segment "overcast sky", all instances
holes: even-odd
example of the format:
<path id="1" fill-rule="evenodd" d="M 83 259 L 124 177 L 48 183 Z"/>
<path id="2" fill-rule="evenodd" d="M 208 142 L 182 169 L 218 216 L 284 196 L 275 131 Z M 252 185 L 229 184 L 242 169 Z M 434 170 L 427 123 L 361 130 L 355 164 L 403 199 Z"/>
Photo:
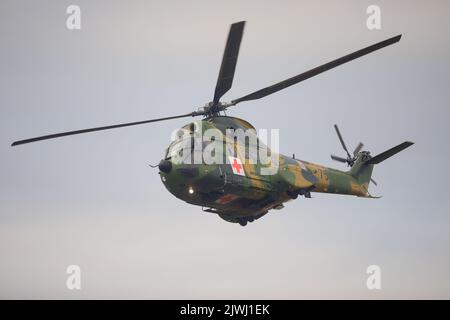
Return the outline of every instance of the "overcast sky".
<path id="1" fill-rule="evenodd" d="M 0 298 L 274 298 L 450 298 L 450 280 L 449 143 L 450 1 L 181 1 L 4 1 L 0 2 L 0 91 Z M 230 23 L 247 20 L 233 87 L 224 98 L 231 100 L 371 44 L 402 33 L 402 41 L 264 99 L 240 104 L 228 114 L 249 120 L 256 128 L 280 128 L 280 152 L 342 170 L 346 167 L 329 159 L 329 153 L 343 154 L 332 126 L 338 122 L 348 145 L 352 148 L 361 140 L 374 155 L 408 139 L 416 145 L 375 167 L 374 174 L 379 187 L 371 186 L 371 194 L 384 196 L 377 200 L 344 196 L 315 194 L 313 199 L 301 198 L 243 228 L 175 198 L 163 187 L 156 170 L 147 166 L 161 160 L 172 130 L 185 124 L 187 119 L 75 136 L 11 148 L 11 141 L 60 131 L 181 114 L 192 111 L 211 100 Z M 82 271 L 82 290 L 73 292 L 66 288 L 66 266 L 78 264 Z M 375 3 L 381 7 L 382 30 L 366 29 L 366 7 Z M 81 7 L 81 30 L 70 31 L 66 27 L 66 7 L 73 3 Z M 366 289 L 366 267 L 375 264 L 381 266 L 382 290 Z"/>

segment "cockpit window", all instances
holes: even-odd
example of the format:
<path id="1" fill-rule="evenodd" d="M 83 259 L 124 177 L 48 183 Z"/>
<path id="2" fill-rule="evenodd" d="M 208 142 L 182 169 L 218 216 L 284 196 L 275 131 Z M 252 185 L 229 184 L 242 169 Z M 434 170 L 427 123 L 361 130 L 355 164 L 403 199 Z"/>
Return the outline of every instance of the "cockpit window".
<path id="1" fill-rule="evenodd" d="M 167 150 L 166 156 L 166 160 L 168 158 L 173 158 L 178 156 L 182 157 L 183 155 L 183 149 L 188 147 L 190 144 L 190 140 L 189 138 L 187 139 L 182 139 L 173 141 L 169 146 Z"/>

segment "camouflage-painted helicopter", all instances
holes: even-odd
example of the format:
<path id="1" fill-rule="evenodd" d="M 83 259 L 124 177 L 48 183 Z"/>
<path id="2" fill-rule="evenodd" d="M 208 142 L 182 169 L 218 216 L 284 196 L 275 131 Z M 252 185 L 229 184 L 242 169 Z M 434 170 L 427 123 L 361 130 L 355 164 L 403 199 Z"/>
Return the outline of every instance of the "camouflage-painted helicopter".
<path id="1" fill-rule="evenodd" d="M 407 141 L 373 157 L 369 151 L 362 151 L 363 144 L 359 143 L 351 155 L 336 124 L 335 130 L 346 154 L 345 158 L 332 155 L 332 159 L 347 164 L 351 169 L 346 172 L 322 166 L 280 154 L 276 154 L 278 164 L 276 174 L 262 175 L 259 170 L 264 166 L 258 162 L 254 164 L 249 162 L 245 146 L 235 140 L 229 138 L 226 129 L 255 129 L 252 125 L 245 120 L 224 115 L 225 110 L 241 102 L 259 99 L 274 93 L 333 68 L 399 41 L 401 34 L 357 51 L 270 86 L 229 102 L 221 102 L 220 99 L 232 86 L 245 20 L 231 25 L 216 86 L 213 100 L 197 111 L 175 116 L 92 128 L 47 135 L 13 142 L 12 146 L 49 139 L 78 134 L 180 118 L 202 116 L 202 120 L 192 122 L 181 128 L 189 134 L 177 137 L 168 147 L 164 158 L 158 165 L 162 182 L 173 195 L 191 204 L 202 206 L 205 211 L 217 214 L 226 221 L 237 223 L 243 226 L 265 215 L 270 209 L 283 209 L 283 203 L 301 195 L 309 198 L 312 192 L 318 192 L 351 195 L 371 198 L 368 188 L 370 180 L 375 184 L 371 177 L 374 165 L 383 161 L 413 144 Z M 228 159 L 221 164 L 185 163 L 176 160 L 182 156 L 181 141 L 193 141 L 200 132 L 211 128 L 217 129 L 222 135 L 215 138 L 231 150 L 232 156 L 228 158 L 224 152 L 221 156 Z M 268 148 L 257 138 L 257 149 Z"/>

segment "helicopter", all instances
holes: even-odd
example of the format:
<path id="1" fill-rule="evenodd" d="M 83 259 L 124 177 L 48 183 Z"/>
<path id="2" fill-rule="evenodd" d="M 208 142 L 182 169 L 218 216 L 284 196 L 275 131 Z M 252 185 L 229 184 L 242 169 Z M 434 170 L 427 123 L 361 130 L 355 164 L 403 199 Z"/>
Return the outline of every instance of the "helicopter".
<path id="1" fill-rule="evenodd" d="M 226 110 L 242 102 L 260 99 L 348 62 L 400 41 L 401 34 L 369 46 L 307 71 L 229 102 L 220 101 L 223 95 L 231 89 L 233 81 L 245 25 L 245 20 L 231 24 L 214 93 L 213 100 L 197 110 L 189 113 L 167 117 L 57 133 L 16 141 L 10 146 L 15 146 L 55 138 L 85 133 L 189 117 L 202 117 L 183 126 L 178 130 L 168 147 L 163 158 L 157 166 L 161 180 L 169 192 L 178 198 L 190 204 L 201 206 L 203 211 L 215 214 L 226 221 L 244 226 L 264 216 L 271 210 L 279 210 L 284 207 L 284 203 L 302 196 L 310 199 L 313 192 L 349 195 L 367 198 L 376 198 L 369 193 L 369 183 L 377 184 L 371 177 L 374 166 L 399 152 L 411 146 L 414 142 L 406 141 L 375 156 L 364 150 L 364 145 L 360 142 L 350 154 L 338 126 L 333 125 L 346 157 L 331 155 L 333 160 L 347 164 L 350 169 L 346 171 L 335 169 L 298 159 L 294 156 L 286 156 L 272 150 L 255 134 L 255 128 L 246 120 L 226 115 Z M 221 160 L 216 162 L 192 161 L 196 157 L 201 160 L 206 151 L 210 156 L 214 151 L 214 158 Z M 240 130 L 247 133 L 246 139 L 236 139 L 235 132 Z M 215 133 L 205 140 L 204 133 L 212 130 Z M 261 154 L 268 155 L 270 159 L 262 163 Z M 214 144 L 217 148 L 209 148 Z"/>

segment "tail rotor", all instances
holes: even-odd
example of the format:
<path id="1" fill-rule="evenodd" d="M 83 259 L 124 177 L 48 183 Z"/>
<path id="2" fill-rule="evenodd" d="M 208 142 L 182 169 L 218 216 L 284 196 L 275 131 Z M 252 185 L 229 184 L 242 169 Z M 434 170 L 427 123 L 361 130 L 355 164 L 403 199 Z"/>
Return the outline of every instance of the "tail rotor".
<path id="1" fill-rule="evenodd" d="M 342 135 L 336 123 L 334 126 L 335 130 L 343 148 L 347 155 L 347 157 L 346 158 L 338 156 L 331 154 L 331 158 L 336 161 L 340 162 L 345 163 L 351 168 L 355 163 L 355 162 L 358 158 L 359 154 L 362 150 L 364 146 L 365 145 L 361 142 L 360 141 L 353 151 L 353 155 L 351 155 L 347 148 L 342 136 Z M 370 180 L 376 187 L 377 185 L 376 181 L 371 178 Z M 370 153 L 367 151 L 363 151 L 368 154 L 366 155 L 370 158 Z"/>
<path id="2" fill-rule="evenodd" d="M 360 151 L 361 151 L 364 146 L 364 144 L 360 142 L 358 144 L 355 148 L 353 152 L 353 157 L 350 153 L 347 148 L 339 129 L 337 125 L 335 124 L 334 126 L 335 130 L 343 148 L 347 155 L 347 157 L 345 158 L 337 156 L 332 154 L 331 157 L 334 160 L 339 162 L 346 163 L 350 167 L 352 167 L 356 160 Z"/>

